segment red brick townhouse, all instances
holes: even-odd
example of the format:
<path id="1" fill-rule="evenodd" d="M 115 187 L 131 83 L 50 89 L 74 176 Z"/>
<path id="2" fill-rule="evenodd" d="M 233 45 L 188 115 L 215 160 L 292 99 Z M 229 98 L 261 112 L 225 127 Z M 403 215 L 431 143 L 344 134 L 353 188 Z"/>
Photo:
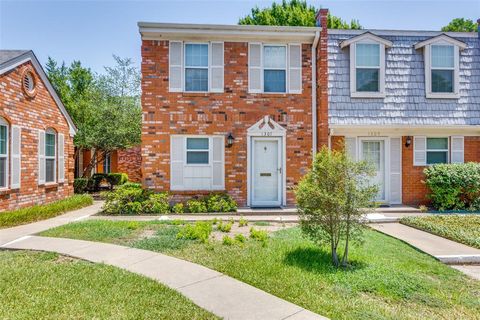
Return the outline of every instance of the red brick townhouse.
<path id="1" fill-rule="evenodd" d="M 309 168 L 315 146 L 328 143 L 326 82 L 318 91 L 316 86 L 326 79 L 326 28 L 173 24 L 139 22 L 139 28 L 142 39 L 142 102 L 143 114 L 142 137 L 142 173 L 144 185 L 157 191 L 167 190 L 180 197 L 189 197 L 217 191 L 226 191 L 236 199 L 241 206 L 286 206 L 294 204 L 293 187 Z M 321 17 L 326 23 L 326 10 Z"/>
<path id="2" fill-rule="evenodd" d="M 480 160 L 480 40 L 477 33 L 374 30 L 328 30 L 328 77 L 329 123 L 331 144 L 334 148 L 339 140 L 344 140 L 348 151 L 355 159 L 368 159 L 375 163 L 377 174 L 374 181 L 381 187 L 376 200 L 389 204 L 418 204 L 426 201 L 426 188 L 422 181 L 424 177 L 423 171 L 426 166 L 437 163 L 460 163 Z"/>
<path id="3" fill-rule="evenodd" d="M 49 202 L 63 198 L 73 193 L 73 136 L 76 130 L 72 121 L 47 78 L 41 66 L 32 51 L 0 50 L 0 211 L 10 210 L 22 207 Z"/>

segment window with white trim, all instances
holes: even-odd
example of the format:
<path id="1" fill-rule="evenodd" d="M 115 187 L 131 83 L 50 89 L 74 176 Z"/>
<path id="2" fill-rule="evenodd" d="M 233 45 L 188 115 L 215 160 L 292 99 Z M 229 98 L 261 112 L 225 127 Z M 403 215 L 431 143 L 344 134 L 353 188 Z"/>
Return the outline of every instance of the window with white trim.
<path id="1" fill-rule="evenodd" d="M 202 92 L 208 92 L 209 74 L 209 45 L 206 43 L 186 43 L 184 48 L 185 52 L 185 68 L 184 72 L 185 76 L 185 91 Z"/>
<path id="2" fill-rule="evenodd" d="M 9 130 L 9 126 L 7 121 L 0 117 L 0 188 L 7 188 L 8 184 L 8 178 L 9 150 L 8 146 Z"/>
<path id="3" fill-rule="evenodd" d="M 277 93 L 285 93 L 286 91 L 287 60 L 287 53 L 285 45 L 263 45 L 263 66 L 264 92 Z"/>
<path id="4" fill-rule="evenodd" d="M 426 137 L 426 164 L 429 165 L 443 163 L 449 163 L 449 137 L 438 137 L 432 138 Z"/>
<path id="5" fill-rule="evenodd" d="M 45 182 L 47 183 L 56 182 L 56 138 L 57 136 L 55 130 L 49 128 L 45 133 Z"/>
<path id="6" fill-rule="evenodd" d="M 431 59 L 431 71 L 430 69 L 431 77 L 431 93 L 454 93 L 455 81 L 455 47 L 452 45 L 431 45 L 431 53 L 430 51 Z"/>
<path id="7" fill-rule="evenodd" d="M 376 93 L 380 92 L 380 75 L 381 71 L 380 56 L 380 44 L 376 43 L 355 43 L 355 72 L 356 82 L 355 92 L 372 92 Z"/>
<path id="8" fill-rule="evenodd" d="M 209 138 L 186 138 L 186 164 L 205 165 L 209 165 Z"/>

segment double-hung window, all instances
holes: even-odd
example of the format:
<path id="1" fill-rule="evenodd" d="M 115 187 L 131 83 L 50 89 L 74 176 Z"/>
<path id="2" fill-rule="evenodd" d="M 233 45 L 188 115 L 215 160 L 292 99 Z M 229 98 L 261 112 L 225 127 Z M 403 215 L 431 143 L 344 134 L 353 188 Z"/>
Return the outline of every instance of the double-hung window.
<path id="1" fill-rule="evenodd" d="M 443 138 L 439 138 L 435 137 L 436 138 L 426 138 L 426 161 L 427 165 L 442 163 L 449 163 L 449 140 L 447 137 Z"/>
<path id="2" fill-rule="evenodd" d="M 56 182 L 56 132 L 52 129 L 48 129 L 45 134 L 45 182 L 47 183 Z"/>
<path id="3" fill-rule="evenodd" d="M 209 165 L 209 138 L 186 138 L 186 164 L 205 165 Z"/>
<path id="4" fill-rule="evenodd" d="M 8 162 L 9 164 L 8 158 L 9 154 L 8 145 L 8 123 L 2 118 L 0 118 L 0 188 L 6 188 L 8 184 Z"/>
<path id="5" fill-rule="evenodd" d="M 202 92 L 207 92 L 209 88 L 208 89 L 209 79 L 208 81 L 209 73 L 209 48 L 208 44 L 187 43 L 185 46 L 185 91 Z"/>
<path id="6" fill-rule="evenodd" d="M 377 93 L 380 92 L 380 74 L 381 70 L 380 63 L 380 44 L 372 43 L 356 43 L 355 58 L 355 62 L 356 92 L 373 92 Z"/>
<path id="7" fill-rule="evenodd" d="M 264 45 L 263 48 L 263 64 L 264 92 L 277 93 L 282 93 L 286 92 L 287 59 L 286 46 L 282 46 Z"/>
<path id="8" fill-rule="evenodd" d="M 453 45 L 431 45 L 431 93 L 454 93 L 455 63 L 454 52 L 455 54 L 455 49 Z"/>

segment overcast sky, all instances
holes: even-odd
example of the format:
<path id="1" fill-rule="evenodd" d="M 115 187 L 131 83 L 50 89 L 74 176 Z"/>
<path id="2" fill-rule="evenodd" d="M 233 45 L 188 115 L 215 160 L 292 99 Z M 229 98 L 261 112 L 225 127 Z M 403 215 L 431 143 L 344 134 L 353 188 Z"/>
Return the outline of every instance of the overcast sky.
<path id="1" fill-rule="evenodd" d="M 66 0 L 44 1 L 0 0 L 0 49 L 32 49 L 43 65 L 49 55 L 57 60 L 69 63 L 75 59 L 98 72 L 103 72 L 103 66 L 113 64 L 112 54 L 132 58 L 138 66 L 140 62 L 140 37 L 137 27 L 137 21 L 227 24 L 236 24 L 239 18 L 248 14 L 255 5 L 262 7 L 269 6 L 272 1 L 250 1 L 242 0 L 208 1 L 204 0 L 190 1 L 117 1 L 95 0 L 73 1 Z M 408 0 L 398 1 L 337 1 L 307 1 L 317 7 L 329 8 L 330 12 L 346 20 L 358 19 L 364 28 L 438 30 L 452 19 L 458 17 L 464 17 L 476 21 L 480 16 L 480 0 L 456 1 L 452 0 L 412 1 Z"/>

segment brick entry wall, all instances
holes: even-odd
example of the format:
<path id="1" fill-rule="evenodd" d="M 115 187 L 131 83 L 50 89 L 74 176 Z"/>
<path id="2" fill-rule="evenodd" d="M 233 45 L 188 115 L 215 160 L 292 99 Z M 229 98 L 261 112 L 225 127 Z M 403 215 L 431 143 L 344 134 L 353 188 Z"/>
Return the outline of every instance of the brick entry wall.
<path id="1" fill-rule="evenodd" d="M 112 165 L 112 170 L 115 169 L 115 172 L 127 173 L 130 181 L 137 182 L 141 182 L 142 178 L 141 165 L 142 160 L 141 157 L 141 146 L 137 146 L 128 149 L 122 150 L 117 150 L 115 153 L 116 159 L 116 166 L 114 169 Z M 113 158 L 111 162 L 114 162 Z"/>
<path id="2" fill-rule="evenodd" d="M 73 140 L 70 136 L 68 124 L 66 120 L 30 62 L 28 62 L 0 76 L 0 116 L 6 119 L 10 125 L 17 125 L 21 127 L 21 184 L 20 189 L 14 190 L 0 191 L 0 211 L 11 210 L 33 205 L 47 203 L 67 197 L 73 193 L 74 162 L 73 157 L 74 152 Z M 38 185 L 38 129 L 44 130 L 48 128 L 53 128 L 59 133 L 63 133 L 65 138 L 65 182 L 61 184 L 55 184 L 48 187 Z M 31 65 L 36 81 L 36 94 L 34 98 L 28 98 L 23 94 L 21 78 L 24 68 Z"/>

